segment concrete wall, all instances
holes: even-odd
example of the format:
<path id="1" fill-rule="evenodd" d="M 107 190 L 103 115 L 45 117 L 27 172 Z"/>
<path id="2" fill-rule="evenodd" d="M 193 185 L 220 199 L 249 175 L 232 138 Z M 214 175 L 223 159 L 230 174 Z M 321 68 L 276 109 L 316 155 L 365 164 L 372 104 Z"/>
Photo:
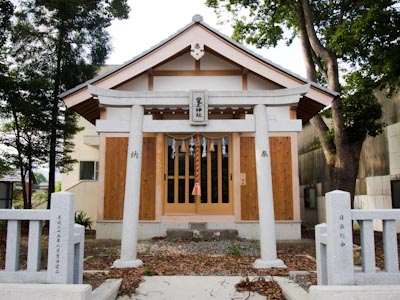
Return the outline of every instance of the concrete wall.
<path id="1" fill-rule="evenodd" d="M 395 94 L 392 98 L 386 98 L 383 92 L 377 90 L 376 95 L 382 105 L 383 115 L 383 120 L 387 125 L 382 134 L 376 137 L 368 137 L 363 145 L 359 167 L 358 178 L 356 184 L 356 195 L 354 201 L 355 208 L 363 208 L 367 209 L 380 208 L 392 208 L 391 187 L 390 180 L 399 180 L 400 174 L 400 93 Z M 325 205 L 324 194 L 329 191 L 328 187 L 329 175 L 327 165 L 314 128 L 309 124 L 304 124 L 302 132 L 298 135 L 299 147 L 299 167 L 301 210 L 302 220 L 304 224 L 315 224 L 325 222 Z M 317 205 L 316 209 L 308 209 L 304 208 L 304 187 L 316 187 Z M 377 230 L 381 229 L 381 223 L 374 222 L 374 228 Z"/>

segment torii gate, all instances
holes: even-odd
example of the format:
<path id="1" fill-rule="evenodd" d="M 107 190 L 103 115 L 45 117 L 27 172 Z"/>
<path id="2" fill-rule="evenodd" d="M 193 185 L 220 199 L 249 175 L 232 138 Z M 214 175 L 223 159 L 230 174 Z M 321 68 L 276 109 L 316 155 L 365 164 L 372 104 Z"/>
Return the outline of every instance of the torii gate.
<path id="1" fill-rule="evenodd" d="M 113 263 L 114 267 L 121 268 L 138 267 L 142 265 L 142 261 L 137 258 L 137 231 L 139 219 L 140 192 L 143 132 L 156 132 L 160 133 L 173 132 L 177 133 L 192 132 L 255 132 L 256 172 L 258 183 L 262 182 L 266 184 L 257 184 L 260 234 L 261 258 L 256 260 L 253 265 L 254 268 L 286 267 L 282 260 L 277 259 L 273 197 L 269 139 L 269 131 L 301 131 L 301 120 L 268 120 L 267 113 L 269 106 L 297 106 L 300 98 L 308 92 L 311 85 L 307 84 L 300 87 L 274 90 L 242 91 L 204 91 L 207 95 L 208 105 L 216 107 L 253 107 L 253 115 L 246 115 L 246 119 L 222 120 L 209 120 L 199 125 L 194 125 L 192 120 L 153 120 L 151 116 L 144 116 L 144 108 L 190 107 L 192 92 L 143 91 L 139 92 L 114 90 L 101 88 L 89 85 L 89 92 L 99 100 L 99 105 L 105 107 L 121 107 L 130 108 L 130 121 L 117 120 L 97 120 L 95 129 L 99 132 L 122 132 L 129 133 L 123 220 L 121 247 L 121 257 Z"/>

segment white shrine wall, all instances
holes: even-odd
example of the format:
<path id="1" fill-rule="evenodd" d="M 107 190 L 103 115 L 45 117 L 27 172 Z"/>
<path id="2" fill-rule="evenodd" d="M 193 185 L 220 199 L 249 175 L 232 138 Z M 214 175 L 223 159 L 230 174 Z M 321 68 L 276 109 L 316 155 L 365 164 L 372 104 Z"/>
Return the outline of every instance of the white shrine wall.
<path id="1" fill-rule="evenodd" d="M 187 52 L 180 56 L 155 68 L 153 69 L 156 70 L 195 70 L 195 61 L 193 57 L 191 56 L 189 51 L 187 51 Z"/>
<path id="2" fill-rule="evenodd" d="M 147 91 L 148 89 L 148 74 L 142 74 L 134 79 L 124 83 L 117 88 L 118 90 L 131 91 Z"/>
<path id="3" fill-rule="evenodd" d="M 154 91 L 187 91 L 195 89 L 204 89 L 212 91 L 235 91 L 242 90 L 242 76 L 154 76 Z"/>
<path id="4" fill-rule="evenodd" d="M 228 61 L 220 58 L 206 51 L 205 55 L 201 58 L 200 63 L 200 69 L 203 70 L 238 70 L 242 69 L 238 65 L 231 63 Z"/>
<path id="5" fill-rule="evenodd" d="M 129 108 L 125 108 L 107 107 L 106 112 L 107 116 L 107 120 L 130 121 L 130 112 Z M 268 120 L 290 120 L 290 107 L 284 106 L 286 107 L 270 107 L 268 110 Z M 165 114 L 164 119 L 189 119 L 188 115 L 179 115 Z M 233 116 L 230 114 L 222 114 L 218 115 L 211 115 L 209 119 L 228 119 Z"/>
<path id="6" fill-rule="evenodd" d="M 250 72 L 249 72 L 247 76 L 248 76 L 248 90 L 266 90 L 279 89 L 282 88 L 278 85 L 270 81 L 264 79 L 254 73 Z"/>

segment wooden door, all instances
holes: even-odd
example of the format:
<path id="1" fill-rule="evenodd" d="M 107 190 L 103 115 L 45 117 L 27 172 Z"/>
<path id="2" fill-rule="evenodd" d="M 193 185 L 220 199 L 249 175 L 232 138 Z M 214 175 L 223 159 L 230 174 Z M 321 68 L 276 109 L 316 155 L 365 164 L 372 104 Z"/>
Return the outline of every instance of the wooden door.
<path id="1" fill-rule="evenodd" d="M 291 142 L 290 137 L 271 137 L 270 142 L 271 164 L 275 220 L 293 220 L 293 196 L 292 175 Z M 240 137 L 240 170 L 242 179 L 241 192 L 241 220 L 258 220 L 259 216 L 258 207 L 257 184 L 264 184 L 257 182 L 256 173 L 255 150 L 254 137 Z"/>
<path id="2" fill-rule="evenodd" d="M 202 141 L 202 154 L 200 170 L 201 178 L 201 196 L 193 196 L 192 192 L 195 180 L 195 170 L 194 139 L 188 138 L 183 139 L 167 137 L 165 146 L 166 148 L 166 156 L 165 193 L 166 197 L 165 201 L 164 210 L 165 214 L 200 214 L 204 215 L 215 214 L 233 214 L 233 206 L 231 198 L 231 184 L 232 176 L 230 172 L 230 160 L 229 138 L 211 138 L 202 137 L 207 140 Z M 205 152 L 203 145 L 204 141 L 207 144 Z"/>
<path id="3" fill-rule="evenodd" d="M 128 138 L 122 137 L 108 137 L 106 140 L 104 186 L 104 220 L 123 220 L 124 195 L 125 189 L 126 165 L 128 142 Z M 139 220 L 155 220 L 155 189 L 156 167 L 155 161 L 156 149 L 156 144 L 155 137 L 144 137 L 143 140 L 141 188 Z"/>

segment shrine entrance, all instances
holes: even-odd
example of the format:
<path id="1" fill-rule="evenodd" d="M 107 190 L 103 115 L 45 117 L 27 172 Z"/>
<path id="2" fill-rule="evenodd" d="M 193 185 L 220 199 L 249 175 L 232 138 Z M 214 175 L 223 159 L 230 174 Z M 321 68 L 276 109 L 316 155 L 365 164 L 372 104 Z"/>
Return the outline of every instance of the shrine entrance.
<path id="1" fill-rule="evenodd" d="M 168 215 L 178 214 L 225 215 L 233 214 L 233 203 L 231 195 L 232 185 L 232 181 L 231 162 L 232 158 L 230 146 L 230 135 L 222 134 L 205 133 L 197 135 L 166 135 L 165 141 L 165 190 L 164 213 Z M 195 182 L 195 144 L 197 138 L 200 139 L 201 147 L 201 156 L 199 168 L 199 172 L 201 185 L 201 196 L 193 196 L 192 193 Z"/>
<path id="2" fill-rule="evenodd" d="M 97 120 L 96 126 L 97 131 L 103 133 L 129 133 L 128 149 L 126 167 L 124 204 L 121 249 L 121 258 L 115 261 L 113 265 L 118 268 L 137 267 L 143 264 L 136 254 L 137 236 L 138 232 L 142 168 L 143 132 L 166 134 L 165 153 L 166 165 L 164 179 L 167 198 L 164 202 L 164 213 L 187 214 L 232 214 L 231 185 L 231 142 L 229 138 L 231 133 L 239 133 L 254 132 L 256 167 L 256 180 L 265 184 L 257 184 L 257 198 L 259 218 L 261 257 L 254 262 L 254 268 L 286 267 L 282 261 L 277 258 L 270 150 L 269 140 L 270 132 L 277 131 L 281 132 L 301 130 L 301 120 L 278 120 L 275 114 L 282 110 L 288 115 L 291 107 L 298 104 L 300 97 L 306 94 L 311 85 L 305 85 L 290 89 L 242 91 L 210 91 L 204 90 L 143 92 L 112 90 L 89 85 L 89 92 L 97 98 L 102 107 L 117 108 L 129 115 L 129 120 L 117 118 L 113 119 Z M 208 107 L 220 107 L 248 108 L 253 110 L 253 114 L 246 114 L 243 119 L 208 119 Z M 153 115 L 144 115 L 146 109 L 154 108 L 165 109 L 167 104 L 172 110 L 179 108 L 189 109 L 189 119 L 155 119 Z M 195 152 L 195 165 L 190 153 L 191 139 L 196 136 Z M 198 196 L 191 199 L 190 188 L 194 181 L 193 193 Z M 188 137 L 173 136 L 176 132 Z M 212 136 L 219 133 L 225 136 Z"/>

